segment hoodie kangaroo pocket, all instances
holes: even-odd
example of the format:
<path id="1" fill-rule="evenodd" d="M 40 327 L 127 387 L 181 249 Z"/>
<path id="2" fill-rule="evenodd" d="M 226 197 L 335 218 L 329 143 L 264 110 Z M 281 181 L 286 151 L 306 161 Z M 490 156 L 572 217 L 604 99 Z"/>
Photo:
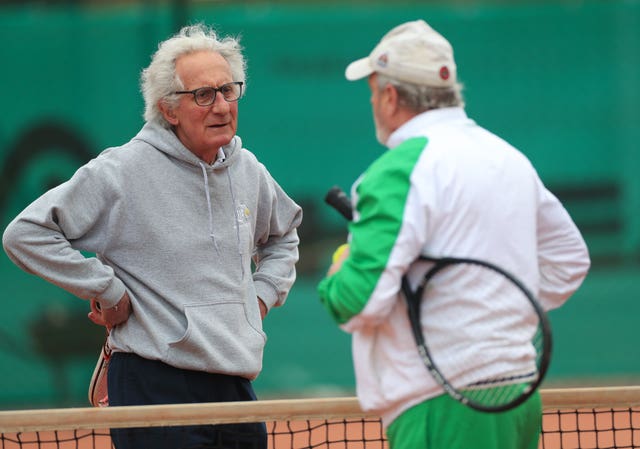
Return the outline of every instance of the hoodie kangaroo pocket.
<path id="1" fill-rule="evenodd" d="M 259 329 L 250 323 L 243 302 L 239 300 L 222 301 L 212 303 L 203 303 L 186 305 L 184 311 L 187 322 L 187 326 L 184 334 L 180 340 L 169 344 L 168 355 L 168 361 L 177 366 L 189 369 L 238 375 L 253 378 L 261 371 L 263 350 L 266 342 L 266 335 Z"/>

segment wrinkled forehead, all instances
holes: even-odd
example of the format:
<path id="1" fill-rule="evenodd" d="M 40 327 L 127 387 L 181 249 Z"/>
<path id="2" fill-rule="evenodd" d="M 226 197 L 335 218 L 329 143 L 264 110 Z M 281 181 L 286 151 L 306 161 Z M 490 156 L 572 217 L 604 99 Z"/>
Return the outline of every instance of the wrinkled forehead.
<path id="1" fill-rule="evenodd" d="M 176 61 L 176 74 L 187 89 L 205 86 L 218 86 L 225 83 L 233 81 L 230 66 L 223 56 L 216 52 L 210 51 L 199 51 L 181 55 Z"/>

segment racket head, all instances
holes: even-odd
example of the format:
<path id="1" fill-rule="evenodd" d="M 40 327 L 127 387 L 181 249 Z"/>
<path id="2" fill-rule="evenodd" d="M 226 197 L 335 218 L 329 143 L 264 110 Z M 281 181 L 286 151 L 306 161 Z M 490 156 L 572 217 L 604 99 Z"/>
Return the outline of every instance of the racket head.
<path id="1" fill-rule="evenodd" d="M 429 372 L 448 394 L 460 402 L 477 410 L 488 412 L 498 412 L 512 409 L 526 401 L 538 388 L 544 379 L 549 366 L 552 347 L 551 327 L 546 313 L 534 295 L 519 279 L 500 267 L 486 261 L 464 258 L 421 258 L 434 263 L 415 288 L 411 288 L 407 279 L 403 279 L 403 290 L 409 310 L 409 318 L 420 356 Z M 451 314 L 452 304 L 457 305 L 456 314 Z"/>

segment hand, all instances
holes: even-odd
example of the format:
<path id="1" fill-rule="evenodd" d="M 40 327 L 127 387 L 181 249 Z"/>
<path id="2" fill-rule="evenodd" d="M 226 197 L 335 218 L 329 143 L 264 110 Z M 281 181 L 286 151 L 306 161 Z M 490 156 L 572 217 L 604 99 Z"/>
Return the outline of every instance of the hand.
<path id="1" fill-rule="evenodd" d="M 260 310 L 261 318 L 263 321 L 268 312 L 268 309 L 266 305 L 261 298 L 257 297 Z"/>
<path id="2" fill-rule="evenodd" d="M 345 243 L 337 248 L 332 257 L 332 264 L 329 269 L 327 273 L 328 276 L 332 275 L 340 269 L 344 261 L 348 256 L 350 252 L 349 244 Z"/>
<path id="3" fill-rule="evenodd" d="M 88 315 L 89 319 L 96 324 L 104 326 L 110 330 L 117 325 L 126 322 L 132 312 L 131 302 L 127 292 L 125 293 L 117 304 L 113 307 L 104 309 L 97 299 L 92 299 L 90 303 L 91 311 Z"/>

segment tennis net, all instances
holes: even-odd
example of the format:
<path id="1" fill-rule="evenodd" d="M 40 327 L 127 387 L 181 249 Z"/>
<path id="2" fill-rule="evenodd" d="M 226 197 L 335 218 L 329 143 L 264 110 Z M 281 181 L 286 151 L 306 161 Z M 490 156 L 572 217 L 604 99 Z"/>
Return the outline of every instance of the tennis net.
<path id="1" fill-rule="evenodd" d="M 109 434 L 109 428 L 138 428 L 142 431 L 180 426 L 251 423 L 264 421 L 267 425 L 269 449 L 325 448 L 330 449 L 386 449 L 387 445 L 379 418 L 361 411 L 355 397 L 331 398 L 267 400 L 247 402 L 120 407 L 25 410 L 0 412 L 0 449 L 109 449 L 113 447 Z M 619 387 L 542 389 L 544 411 L 542 433 L 539 448 L 544 449 L 626 449 L 640 448 L 640 387 Z"/>

